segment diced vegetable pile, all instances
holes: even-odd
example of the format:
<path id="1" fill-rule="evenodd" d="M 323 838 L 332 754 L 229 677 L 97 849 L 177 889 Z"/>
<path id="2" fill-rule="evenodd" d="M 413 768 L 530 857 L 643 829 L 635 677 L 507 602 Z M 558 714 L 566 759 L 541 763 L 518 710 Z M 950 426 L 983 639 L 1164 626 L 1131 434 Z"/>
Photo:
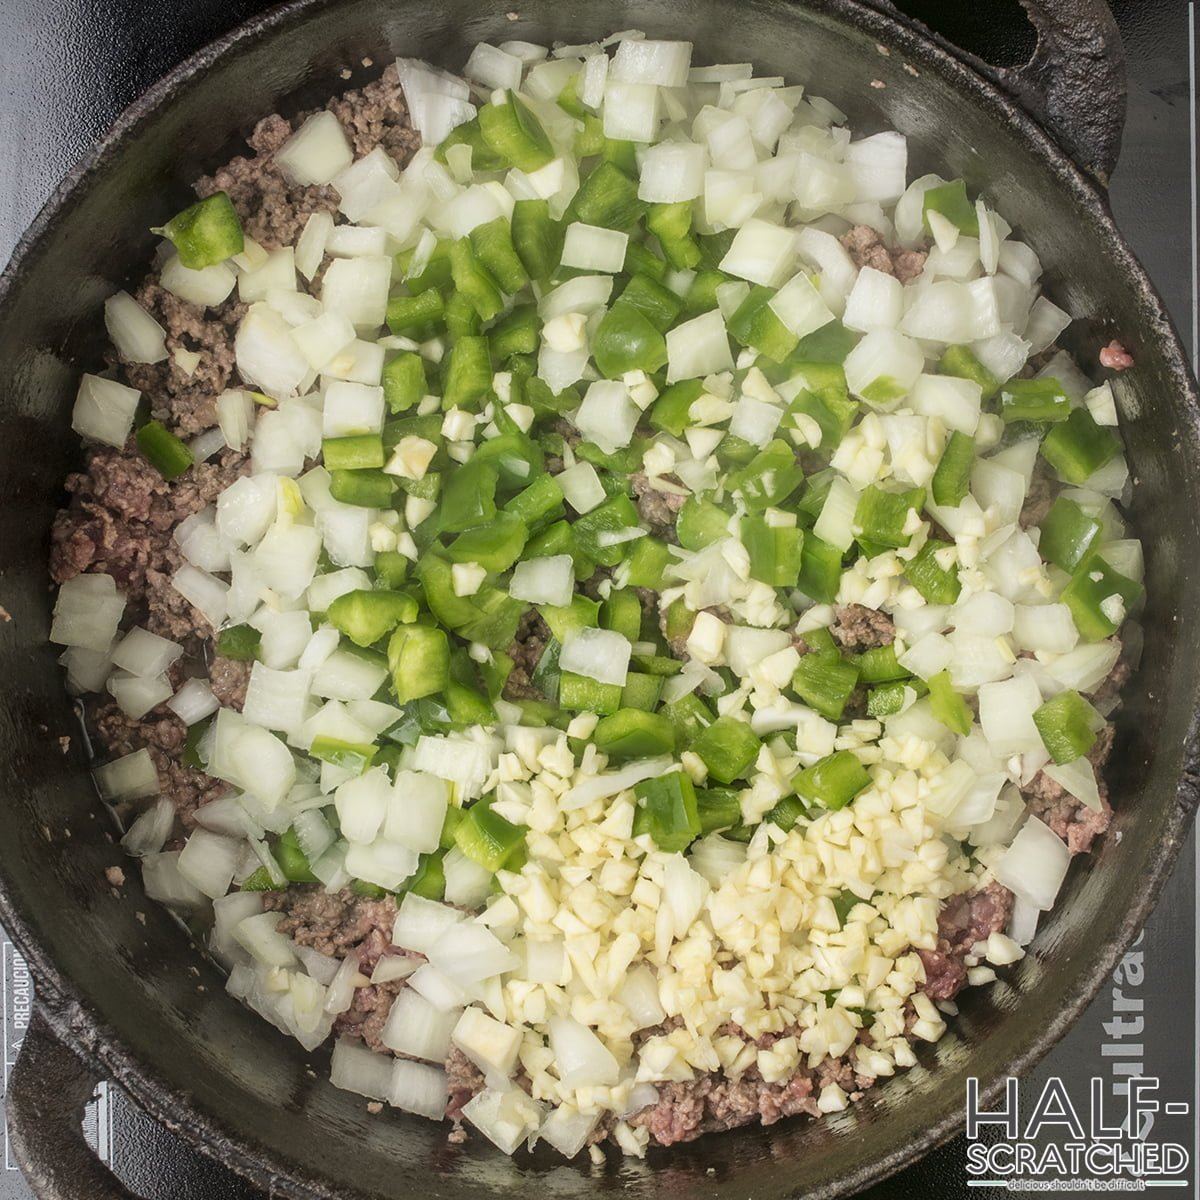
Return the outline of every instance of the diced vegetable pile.
<path id="1" fill-rule="evenodd" d="M 185 560 L 172 585 L 213 624 L 217 655 L 252 663 L 243 710 L 221 707 L 204 680 L 166 681 L 181 648 L 139 627 L 120 633 L 124 603 L 111 577 L 86 573 L 62 586 L 52 632 L 78 690 L 106 688 L 131 719 L 164 703 L 189 725 L 187 758 L 231 790 L 202 808 L 182 850 L 165 850 L 175 815 L 160 796 L 127 832 L 151 894 L 184 911 L 215 907 L 214 949 L 231 964 L 230 990 L 313 1049 L 368 982 L 355 956 L 331 964 L 289 942 L 261 893 L 300 884 L 399 897 L 393 954 L 379 959 L 373 982 L 405 980 L 382 1036 L 395 1061 L 342 1041 L 334 1052 L 334 1083 L 436 1119 L 446 1108 L 442 1062 L 454 1045 L 487 1076 L 462 1115 L 506 1152 L 540 1138 L 573 1156 L 605 1120 L 624 1149 L 641 1154 L 650 1134 L 633 1119 L 666 1081 L 756 1069 L 767 1082 L 846 1054 L 866 1076 L 890 1075 L 945 1028 L 915 951 L 936 946 L 939 902 L 995 878 L 1017 894 L 1010 936 L 995 933 L 970 969 L 975 984 L 1017 957 L 1057 895 L 1071 857 L 1064 842 L 1025 808 L 1020 789 L 1041 771 L 1084 806 L 1103 804 L 1089 753 L 1113 701 L 1091 701 L 1121 652 L 1115 636 L 1141 598 L 1142 555 L 1115 506 L 1129 483 L 1110 384 L 1094 385 L 1055 343 L 1071 318 L 1040 293 L 1038 255 L 959 180 L 906 179 L 906 139 L 891 131 L 855 140 L 834 105 L 742 65 L 691 67 L 691 45 L 627 35 L 586 47 L 477 46 L 461 79 L 408 59 L 398 69 L 423 147 L 402 171 L 381 148 L 357 159 L 331 113 L 307 120 L 275 156 L 295 183 L 333 184 L 339 217 L 316 213 L 295 245 L 266 251 L 244 236 L 228 196 L 212 195 L 168 222 L 163 287 L 202 308 L 236 293 L 247 306 L 235 343 L 242 388 L 218 397 L 219 432 L 187 445 L 159 422 L 139 418 L 139 393 L 95 374 L 82 381 L 73 426 L 88 439 L 138 449 L 169 481 L 223 446 L 249 451 L 250 471 L 174 532 Z M 123 293 L 105 311 L 117 350 L 131 362 L 163 357 L 162 329 Z M 157 796 L 154 764 L 143 750 L 96 772 L 107 798 Z M 859 265 L 838 237 L 851 227 L 877 231 L 879 266 Z M 848 605 L 882 619 L 885 635 L 862 644 L 840 626 Z M 727 1034 L 731 1022 L 752 1038 L 799 1028 L 766 1051 Z M 819 1095 L 821 1112 L 844 1108 L 848 1093 L 832 1083 Z M 890 253 L 927 251 L 904 283 Z M 1029 517 L 1039 480 L 1055 498 Z"/>

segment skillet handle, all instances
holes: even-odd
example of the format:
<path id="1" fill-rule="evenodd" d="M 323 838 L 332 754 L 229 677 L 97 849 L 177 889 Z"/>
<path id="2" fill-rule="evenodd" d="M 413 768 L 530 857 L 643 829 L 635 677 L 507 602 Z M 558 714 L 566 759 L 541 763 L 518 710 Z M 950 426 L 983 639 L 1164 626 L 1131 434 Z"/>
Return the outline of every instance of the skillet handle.
<path id="1" fill-rule="evenodd" d="M 1074 162 L 1106 188 L 1118 160 L 1126 114 L 1127 86 L 1125 56 L 1120 33 L 1107 0 L 1020 0 L 1038 36 L 1034 54 L 1027 64 L 1013 68 L 999 68 L 953 45 L 946 37 L 923 26 L 933 40 L 1006 91 L 1038 120 Z M 902 14 L 905 0 L 867 0 L 871 4 L 911 24 L 919 24 Z"/>
<path id="2" fill-rule="evenodd" d="M 100 1076 L 59 1039 L 40 1005 L 35 1005 L 27 1032 L 11 1074 L 5 1100 L 8 1120 L 9 1144 L 17 1162 L 39 1200 L 138 1200 L 97 1157 L 82 1135 L 83 1108 L 92 1097 Z"/>

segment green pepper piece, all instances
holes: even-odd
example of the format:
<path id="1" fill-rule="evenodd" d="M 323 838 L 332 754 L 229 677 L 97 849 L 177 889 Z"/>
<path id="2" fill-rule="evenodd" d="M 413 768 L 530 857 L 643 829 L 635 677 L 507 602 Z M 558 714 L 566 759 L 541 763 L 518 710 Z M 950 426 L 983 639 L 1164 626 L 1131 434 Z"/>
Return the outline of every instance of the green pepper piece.
<path id="1" fill-rule="evenodd" d="M 333 499 L 341 503 L 362 507 L 378 509 L 390 507 L 396 484 L 395 478 L 379 470 L 353 470 L 335 469 L 330 472 L 330 494 Z"/>
<path id="2" fill-rule="evenodd" d="M 214 718 L 210 716 L 189 726 L 182 758 L 185 765 L 198 770 L 204 770 L 206 766 L 206 759 L 201 756 L 201 742 L 211 726 Z"/>
<path id="3" fill-rule="evenodd" d="M 222 629 L 217 636 L 216 653 L 221 657 L 235 661 L 253 661 L 258 658 L 261 644 L 261 631 L 247 624 L 242 624 Z"/>
<path id="4" fill-rule="evenodd" d="M 309 754 L 313 757 L 360 775 L 373 764 L 379 749 L 371 744 L 353 743 L 319 734 L 311 743 Z"/>
<path id="5" fill-rule="evenodd" d="M 404 891 L 431 900 L 439 901 L 445 897 L 445 876 L 443 863 L 444 853 L 421 854 L 417 871 L 404 885 Z"/>
<path id="6" fill-rule="evenodd" d="M 648 205 L 637 197 L 638 184 L 613 162 L 603 161 L 582 182 L 568 209 L 568 220 L 624 231 L 632 228 L 646 212 Z"/>
<path id="7" fill-rule="evenodd" d="M 716 269 L 700 270 L 692 282 L 684 299 L 684 316 L 692 317 L 717 308 L 716 289 L 722 284 L 729 281 L 731 277 Z"/>
<path id="8" fill-rule="evenodd" d="M 703 382 L 698 379 L 678 381 L 661 393 L 650 410 L 649 421 L 651 427 L 676 437 L 682 437 L 686 428 L 691 424 L 689 415 L 691 406 L 704 392 Z"/>
<path id="9" fill-rule="evenodd" d="M 562 488 L 553 476 L 544 474 L 538 476 L 529 486 L 510 499 L 504 506 L 504 510 L 520 518 L 530 529 L 543 522 L 559 519 L 564 514 Z"/>
<path id="10" fill-rule="evenodd" d="M 331 472 L 337 470 L 378 469 L 384 465 L 385 457 L 382 435 L 378 434 L 358 434 L 340 437 L 325 438 L 322 443 L 322 455 L 325 467 Z"/>
<path id="11" fill-rule="evenodd" d="M 917 697 L 927 693 L 928 687 L 922 680 L 911 678 L 881 685 L 872 689 L 868 694 L 867 715 L 873 719 L 898 714 L 904 707 L 906 690 L 911 689 Z"/>
<path id="12" fill-rule="evenodd" d="M 446 705 L 447 711 L 453 725 L 460 728 L 469 728 L 475 726 L 490 726 L 496 723 L 496 713 L 490 702 L 474 687 L 451 681 L 445 688 Z"/>
<path id="13" fill-rule="evenodd" d="M 496 155 L 523 172 L 533 172 L 548 164 L 554 157 L 553 147 L 540 122 L 511 89 L 505 90 L 502 102 L 486 104 L 479 111 L 478 118 L 483 139 Z"/>
<path id="14" fill-rule="evenodd" d="M 636 273 L 619 297 L 619 303 L 631 306 L 641 312 L 659 332 L 665 333 L 677 320 L 682 309 L 682 302 L 676 294 L 645 273 Z"/>
<path id="15" fill-rule="evenodd" d="M 415 295 L 395 296 L 389 299 L 386 312 L 386 321 L 392 333 L 397 335 L 428 336 L 445 317 L 445 307 L 441 293 L 432 287 Z"/>
<path id="16" fill-rule="evenodd" d="M 194 464 L 194 457 L 188 446 L 156 420 L 149 420 L 136 432 L 136 443 L 140 452 L 168 483 L 172 481 Z"/>
<path id="17" fill-rule="evenodd" d="M 969 490 L 971 473 L 975 460 L 975 442 L 973 437 L 956 430 L 951 433 L 932 479 L 931 487 L 934 503 L 948 507 L 959 507 Z"/>
<path id="18" fill-rule="evenodd" d="M 272 848 L 273 856 L 289 882 L 298 883 L 314 883 L 318 882 L 312 872 L 310 863 L 301 848 L 294 829 L 288 829 L 278 839 Z"/>
<path id="19" fill-rule="evenodd" d="M 675 749 L 675 731 L 671 720 L 663 715 L 638 709 L 625 708 L 599 721 L 592 738 L 598 750 L 615 760 L 653 757 L 662 754 L 672 754 Z"/>
<path id="20" fill-rule="evenodd" d="M 1113 459 L 1120 450 L 1119 440 L 1111 430 L 1097 424 L 1088 409 L 1083 407 L 1072 410 L 1066 421 L 1055 426 L 1045 437 L 1041 446 L 1041 452 L 1063 481 L 1077 485 L 1085 483 L 1093 473 Z"/>
<path id="21" fill-rule="evenodd" d="M 622 689 L 620 685 L 600 683 L 589 678 L 568 672 L 562 672 L 560 681 L 559 704 L 566 711 L 589 711 L 604 715 L 614 714 L 620 709 Z"/>
<path id="22" fill-rule="evenodd" d="M 940 722 L 952 731 L 961 735 L 969 734 L 972 722 L 972 714 L 963 697 L 956 692 L 948 672 L 944 670 L 927 679 L 932 715 Z"/>
<path id="23" fill-rule="evenodd" d="M 1040 554 L 1047 561 L 1068 572 L 1073 572 L 1077 567 L 1097 545 L 1103 527 L 1100 521 L 1086 512 L 1075 502 L 1059 495 L 1041 522 Z"/>
<path id="24" fill-rule="evenodd" d="M 486 804 L 477 803 L 465 810 L 455 830 L 455 844 L 466 857 L 488 870 L 494 872 L 504 867 L 524 841 L 525 834 L 524 827 L 512 824 Z"/>
<path id="25" fill-rule="evenodd" d="M 452 345 L 445 370 L 442 405 L 443 409 L 461 408 L 471 410 L 490 392 L 492 384 L 492 372 L 488 339 L 483 336 L 462 336 Z"/>
<path id="26" fill-rule="evenodd" d="M 849 430 L 859 410 L 859 401 L 850 398 L 843 369 L 838 364 L 806 363 L 789 371 L 789 381 L 802 383 L 802 387 L 789 404 L 788 413 L 805 415 L 815 421 L 821 430 L 822 437 L 817 449 L 828 452 L 836 448 Z"/>
<path id="27" fill-rule="evenodd" d="M 437 693 L 445 688 L 449 678 L 449 644 L 444 630 L 418 625 L 400 625 L 393 633 L 389 641 L 387 655 L 396 697 L 401 704 Z"/>
<path id="28" fill-rule="evenodd" d="M 957 568 L 945 569 L 938 563 L 936 556 L 940 551 L 952 548 L 952 543 L 930 538 L 915 557 L 905 565 L 905 572 L 910 582 L 929 604 L 954 604 L 961 593 L 961 583 L 958 576 Z"/>
<path id="29" fill-rule="evenodd" d="M 403 352 L 384 364 L 382 376 L 385 400 L 391 413 L 395 414 L 414 408 L 429 391 L 423 361 L 416 352 Z"/>
<path id="30" fill-rule="evenodd" d="M 451 248 L 451 267 L 454 286 L 459 294 L 469 300 L 481 320 L 490 321 L 503 311 L 504 301 L 500 288 L 490 272 L 483 264 L 473 249 L 469 238 L 461 238 Z"/>
<path id="31" fill-rule="evenodd" d="M 468 237 L 476 258 L 497 282 L 504 293 L 512 295 L 520 291 L 530 280 L 514 245 L 509 220 L 504 217 L 499 217 L 474 228 Z"/>
<path id="32" fill-rule="evenodd" d="M 376 553 L 373 568 L 378 586 L 394 591 L 406 582 L 409 568 L 409 559 L 396 551 L 382 551 Z"/>
<path id="33" fill-rule="evenodd" d="M 411 624 L 419 616 L 419 605 L 413 597 L 403 592 L 368 590 L 352 590 L 337 597 L 330 603 L 326 616 L 329 622 L 358 646 L 365 648 L 373 645 L 401 624 Z"/>
<path id="34" fill-rule="evenodd" d="M 695 268 L 701 261 L 701 249 L 692 236 L 693 204 L 690 200 L 680 202 L 652 204 L 646 216 L 647 229 L 657 238 L 667 260 L 673 268 L 678 270 Z"/>
<path id="35" fill-rule="evenodd" d="M 514 206 L 511 223 L 514 246 L 530 278 L 540 281 L 547 281 L 557 268 L 561 257 L 563 233 L 561 227 L 550 217 L 548 201 L 539 199 L 518 200 Z"/>
<path id="36" fill-rule="evenodd" d="M 540 322 L 535 304 L 525 304 L 516 307 L 489 331 L 491 355 L 494 361 L 502 362 L 514 355 L 536 353 L 540 342 Z"/>
<path id="37" fill-rule="evenodd" d="M 1056 423 L 1067 420 L 1071 409 L 1070 398 L 1058 380 L 1052 378 L 1011 379 L 1000 388 L 1000 414 L 1006 423 L 1021 421 L 1046 422 Z"/>
<path id="38" fill-rule="evenodd" d="M 740 538 L 749 556 L 751 578 L 775 587 L 791 588 L 797 585 L 802 567 L 803 555 L 804 531 L 797 526 L 781 526 L 769 524 L 765 516 L 751 514 L 741 520 Z"/>
<path id="39" fill-rule="evenodd" d="M 793 786 L 797 794 L 804 800 L 831 810 L 842 809 L 871 784 L 872 780 L 866 769 L 850 750 L 838 751 L 801 771 L 793 779 Z"/>
<path id="40" fill-rule="evenodd" d="M 629 642 L 634 643 L 640 640 L 642 616 L 642 606 L 638 598 L 633 592 L 626 590 L 615 590 L 602 602 L 600 614 L 600 624 L 602 628 L 621 633 Z"/>
<path id="41" fill-rule="evenodd" d="M 721 716 L 693 739 L 690 747 L 704 762 L 711 777 L 724 784 L 732 783 L 735 779 L 742 778 L 758 757 L 762 744 L 748 724 L 729 716 Z"/>
<path id="42" fill-rule="evenodd" d="M 810 653 L 802 657 L 793 674 L 792 687 L 801 700 L 829 720 L 836 721 L 841 719 L 845 706 L 858 683 L 859 671 L 855 664 L 839 657 Z"/>
<path id="43" fill-rule="evenodd" d="M 251 892 L 263 892 L 277 890 L 277 886 L 265 866 L 260 866 L 239 884 L 239 890 Z"/>
<path id="44" fill-rule="evenodd" d="M 871 648 L 859 655 L 857 661 L 860 682 L 869 683 L 891 682 L 909 677 L 910 673 L 897 662 L 894 644 Z"/>
<path id="45" fill-rule="evenodd" d="M 666 544 L 652 536 L 636 539 L 623 565 L 625 583 L 630 587 L 659 589 L 661 585 L 665 568 L 673 559 Z"/>
<path id="46" fill-rule="evenodd" d="M 572 527 L 579 550 L 595 562 L 603 566 L 613 567 L 622 561 L 629 547 L 627 542 L 605 544 L 601 534 L 621 533 L 637 526 L 639 518 L 637 510 L 628 496 L 619 493 L 576 520 Z"/>
<path id="47" fill-rule="evenodd" d="M 240 220 L 227 193 L 219 191 L 183 210 L 170 219 L 164 226 L 150 231 L 165 237 L 175 245 L 181 265 L 192 270 L 201 270 L 222 262 L 244 250 L 244 236 Z"/>
<path id="48" fill-rule="evenodd" d="M 1044 744 L 1055 764 L 1062 765 L 1072 762 L 1088 753 L 1097 739 L 1097 729 L 1103 726 L 1104 718 L 1075 690 L 1065 690 L 1044 703 L 1034 712 L 1033 719 Z"/>
<path id="49" fill-rule="evenodd" d="M 645 829 L 659 849 L 667 854 L 683 851 L 702 831 L 694 785 L 690 777 L 681 770 L 636 783 L 634 790 L 640 810 L 645 813 Z"/>
<path id="50" fill-rule="evenodd" d="M 448 545 L 447 552 L 452 561 L 459 563 L 477 563 L 490 573 L 498 573 L 509 569 L 520 557 L 528 538 L 528 530 L 522 518 L 507 512 L 497 512 L 488 524 L 463 532 Z"/>
<path id="51" fill-rule="evenodd" d="M 705 835 L 731 828 L 741 822 L 741 809 L 737 791 L 725 788 L 709 788 L 696 791 L 697 811 L 701 828 L 701 833 Z"/>
<path id="52" fill-rule="evenodd" d="M 862 531 L 857 540 L 865 540 L 880 546 L 899 548 L 907 546 L 911 540 L 911 534 L 903 532 L 911 509 L 919 514 L 925 503 L 925 493 L 923 488 L 908 489 L 900 492 L 888 492 L 872 484 L 861 495 L 855 512 L 854 525 Z"/>
<path id="53" fill-rule="evenodd" d="M 695 553 L 729 534 L 730 514 L 713 502 L 703 496 L 692 495 L 685 500 L 676 519 L 676 534 L 682 547 Z"/>
<path id="54" fill-rule="evenodd" d="M 779 507 L 803 482 L 803 473 L 796 462 L 793 450 L 784 440 L 776 439 L 760 452 L 754 455 L 745 466 L 730 473 L 727 482 L 729 490 L 739 495 L 746 507 L 752 511 L 760 511 L 769 507 Z M 725 441 L 730 442 L 732 438 L 726 437 Z"/>
<path id="55" fill-rule="evenodd" d="M 806 534 L 802 546 L 802 562 L 798 588 L 803 594 L 820 603 L 833 603 L 836 599 L 841 577 L 843 553 L 840 549 L 818 538 L 810 532 Z"/>
<path id="56" fill-rule="evenodd" d="M 1069 607 L 1078 631 L 1086 641 L 1101 641 L 1117 632 L 1129 610 L 1141 595 L 1143 589 L 1140 583 L 1119 573 L 1098 554 L 1092 554 L 1079 565 L 1059 599 Z"/>
<path id="57" fill-rule="evenodd" d="M 986 401 L 994 397 L 1002 382 L 994 377 L 967 346 L 955 345 L 947 348 L 938 364 L 938 372 L 943 375 L 966 379 L 979 385 L 982 390 L 982 399 Z"/>
<path id="58" fill-rule="evenodd" d="M 664 682 L 664 676 L 631 671 L 627 674 L 621 697 L 621 710 L 636 709 L 650 713 L 657 709 Z M 674 726 L 672 722 L 671 727 L 674 733 Z"/>
<path id="59" fill-rule="evenodd" d="M 757 350 L 776 363 L 782 363 L 796 348 L 799 338 L 788 329 L 768 305 L 775 294 L 774 289 L 755 285 L 728 321 L 728 332 L 740 345 Z"/>
<path id="60" fill-rule="evenodd" d="M 496 515 L 495 494 L 499 475 L 495 465 L 474 458 L 448 474 L 448 481 L 444 490 L 440 518 L 440 527 L 447 532 L 462 532 L 491 520 Z"/>
<path id="61" fill-rule="evenodd" d="M 663 335 L 639 309 L 619 301 L 603 315 L 591 344 L 592 355 L 598 368 L 606 378 L 618 379 L 630 371 L 639 370 L 652 374 L 667 364 L 666 342 Z"/>
<path id="62" fill-rule="evenodd" d="M 929 189 L 924 195 L 922 211 L 926 230 L 933 235 L 929 223 L 929 213 L 936 212 L 947 219 L 962 232 L 972 237 L 979 237 L 980 231 L 976 207 L 968 198 L 964 181 L 957 179 L 948 183 Z"/>
<path id="63" fill-rule="evenodd" d="M 476 172 L 488 172 L 502 170 L 507 164 L 507 159 L 491 147 L 484 138 L 478 115 L 469 121 L 454 128 L 438 146 L 434 155 L 437 161 L 445 164 L 447 160 L 446 151 L 456 145 L 467 145 L 471 147 L 471 171 Z"/>

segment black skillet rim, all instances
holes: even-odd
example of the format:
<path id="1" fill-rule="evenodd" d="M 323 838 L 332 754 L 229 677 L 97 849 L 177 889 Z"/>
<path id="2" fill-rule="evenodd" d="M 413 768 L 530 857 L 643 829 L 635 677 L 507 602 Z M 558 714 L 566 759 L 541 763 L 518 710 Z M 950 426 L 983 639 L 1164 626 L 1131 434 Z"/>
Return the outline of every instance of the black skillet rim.
<path id="1" fill-rule="evenodd" d="M 0 879 L 0 919 L 33 968 L 42 1006 L 53 1029 L 64 1041 L 106 1071 L 164 1126 L 274 1196 L 282 1182 L 299 1185 L 312 1200 L 334 1200 L 329 1181 L 307 1175 L 300 1168 L 224 1125 L 220 1116 L 200 1111 L 158 1079 L 155 1070 L 126 1047 L 36 941 Z M 1095 220 L 1114 264 L 1134 287 L 1145 334 L 1154 339 L 1175 383 L 1179 417 L 1200 429 L 1200 395 L 1181 343 L 1157 291 L 1114 223 L 1104 191 L 1086 175 L 1022 106 L 952 53 L 931 41 L 912 26 L 853 0 L 808 0 L 803 6 L 857 27 L 899 49 L 926 68 L 938 71 L 948 82 L 1018 134 L 1053 171 L 1068 196 Z M 330 5 L 328 0 L 290 0 L 239 25 L 183 61 L 128 107 L 77 165 L 63 179 L 19 241 L 0 279 L 0 308 L 19 290 L 24 272 L 36 264 L 41 240 L 55 228 L 73 199 L 104 166 L 108 157 L 190 78 L 219 64 L 226 55 Z M 1200 713 L 1193 711 L 1185 744 L 1180 779 L 1160 845 L 1162 851 L 1136 905 L 1126 913 L 1117 936 L 1092 963 L 1090 971 L 1064 1000 L 1055 1020 L 1039 1031 L 1008 1065 L 1008 1075 L 1019 1076 L 1031 1069 L 1066 1032 L 1099 990 L 1148 917 L 1180 851 L 1200 799 Z M 957 1133 L 964 1117 L 952 1111 L 901 1149 L 866 1163 L 829 1186 L 804 1192 L 807 1200 L 826 1200 L 856 1192 L 896 1172 Z M 982 1088 L 981 1103 L 989 1106 L 1004 1088 L 1004 1076 Z"/>

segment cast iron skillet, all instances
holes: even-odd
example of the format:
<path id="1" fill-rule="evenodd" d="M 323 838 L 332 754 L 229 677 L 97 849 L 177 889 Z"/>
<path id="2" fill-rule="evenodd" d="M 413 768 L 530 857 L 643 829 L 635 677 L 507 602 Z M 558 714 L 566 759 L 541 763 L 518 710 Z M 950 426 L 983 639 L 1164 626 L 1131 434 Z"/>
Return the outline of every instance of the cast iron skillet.
<path id="1" fill-rule="evenodd" d="M 1025 1071 L 1068 1029 L 1138 931 L 1172 865 L 1200 796 L 1195 710 L 1200 658 L 1200 594 L 1194 548 L 1200 541 L 1200 410 L 1195 386 L 1160 300 L 1113 226 L 1101 185 L 1114 164 L 1123 116 L 1123 72 L 1115 25 L 1101 0 L 1025 0 L 1041 36 L 1033 62 L 1015 73 L 995 72 L 856 0 L 590 0 L 527 0 L 513 22 L 500 5 L 468 0 L 295 0 L 195 56 L 138 102 L 45 207 L 0 283 L 0 600 L 14 619 L 0 627 L 0 774 L 10 815 L 0 847 L 0 916 L 31 962 L 40 1000 L 8 1093 L 13 1148 L 45 1200 L 96 1200 L 129 1195 L 83 1146 L 77 1113 L 100 1071 L 117 1080 L 158 1120 L 275 1195 L 353 1200 L 414 1195 L 462 1200 L 540 1195 L 559 1197 L 830 1197 L 855 1191 L 908 1163 L 958 1130 L 966 1077 L 979 1076 L 990 1101 L 1007 1075 Z M 56 738 L 75 729 L 48 633 L 47 534 L 64 476 L 79 454 L 68 416 L 79 369 L 100 356 L 100 302 L 149 260 L 150 228 L 188 202 L 187 182 L 230 155 L 253 119 L 278 109 L 295 111 L 345 87 L 341 67 L 402 52 L 459 67 L 479 39 L 584 40 L 629 26 L 696 41 L 698 61 L 754 61 L 759 69 L 809 83 L 848 111 L 858 132 L 893 126 L 909 135 L 914 173 L 936 168 L 986 192 L 1042 257 L 1051 293 L 1077 316 L 1074 347 L 1088 362 L 1113 334 L 1134 351 L 1138 366 L 1115 383 L 1137 489 L 1133 516 L 1148 549 L 1145 656 L 1123 719 L 1113 782 L 1117 819 L 1086 867 L 1078 866 L 1027 958 L 993 987 L 966 994 L 952 1032 L 910 1069 L 837 1118 L 734 1132 L 600 1169 L 538 1157 L 507 1161 L 477 1137 L 461 1148 L 446 1145 L 444 1128 L 394 1115 L 369 1118 L 361 1100 L 330 1087 L 321 1054 L 309 1063 L 292 1043 L 224 994 L 220 975 L 161 909 L 145 900 L 134 870 L 118 895 L 103 874 L 123 860 L 91 790 L 78 737 L 65 757 Z"/>

